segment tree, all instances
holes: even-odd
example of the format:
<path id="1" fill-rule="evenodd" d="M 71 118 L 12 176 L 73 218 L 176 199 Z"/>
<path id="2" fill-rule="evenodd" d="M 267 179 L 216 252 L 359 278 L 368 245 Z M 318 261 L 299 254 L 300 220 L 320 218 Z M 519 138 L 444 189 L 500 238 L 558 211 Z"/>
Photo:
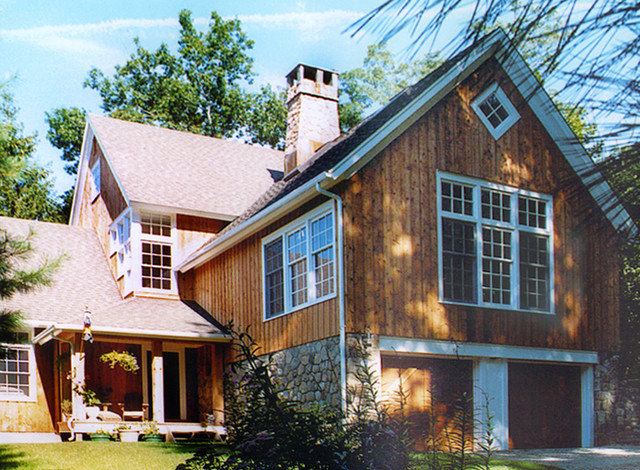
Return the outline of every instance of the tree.
<path id="1" fill-rule="evenodd" d="M 385 42 L 402 31 L 408 31 L 412 39 L 410 50 L 414 52 L 446 35 L 452 38 L 447 45 L 448 50 L 456 50 L 475 43 L 488 31 L 505 20 L 510 26 L 506 31 L 518 50 L 525 53 L 536 51 L 529 45 L 541 40 L 546 42 L 545 54 L 538 53 L 528 58 L 530 66 L 546 79 L 560 84 L 561 100 L 587 105 L 605 113 L 618 113 L 615 125 L 600 136 L 604 139 L 614 137 L 632 143 L 638 115 L 637 94 L 640 89 L 640 76 L 638 72 L 640 45 L 639 22 L 640 3 L 615 0 L 545 0 L 538 2 L 519 0 L 490 1 L 484 0 L 387 0 L 351 26 L 353 34 L 370 31 L 378 35 Z"/>
<path id="2" fill-rule="evenodd" d="M 80 155 L 86 119 L 86 110 L 75 107 L 69 108 L 61 108 L 55 109 L 51 112 L 45 112 L 45 120 L 49 126 L 49 129 L 46 136 L 52 146 L 62 151 L 61 159 L 66 162 L 65 170 L 68 174 L 73 175 L 77 174 L 78 163 Z"/>
<path id="3" fill-rule="evenodd" d="M 17 121 L 16 117 L 18 111 L 14 104 L 12 95 L 5 90 L 0 93 L 0 215 L 23 218 L 53 221 L 60 221 L 60 206 L 53 195 L 53 190 L 49 172 L 33 163 L 33 155 L 35 148 L 36 136 L 24 136 L 22 126 Z"/>
<path id="4" fill-rule="evenodd" d="M 416 82 L 439 66 L 443 61 L 439 57 L 439 53 L 427 54 L 417 60 L 409 62 L 397 62 L 385 43 L 370 45 L 367 49 L 367 55 L 363 62 L 363 66 L 343 73 L 340 78 L 340 123 L 343 133 L 364 119 L 366 113 L 373 108 L 386 104 L 393 96 L 408 86 Z"/>
<path id="5" fill-rule="evenodd" d="M 6 84 L 0 84 L 0 180 L 2 186 L 23 183 L 25 170 L 28 174 L 38 173 L 38 169 L 32 166 L 26 166 L 28 157 L 33 151 L 35 138 L 22 136 L 22 128 L 15 123 L 16 109 L 13 105 L 12 97 L 4 88 Z M 18 266 L 28 258 L 32 251 L 29 241 L 29 237 L 21 239 L 12 237 L 5 231 L 0 228 L 0 300 L 4 301 L 10 299 L 16 292 L 26 292 L 37 286 L 47 284 L 50 280 L 50 276 L 58 265 L 59 261 L 52 262 L 35 269 L 22 269 Z M 0 309 L 0 343 L 14 343 L 18 340 L 16 334 L 22 327 L 22 316 L 19 311 L 4 309 Z M 0 347 L 0 358 L 5 357 L 6 349 Z M 0 201 L 6 201 L 5 195 L 1 194 Z M 26 184 L 25 186 L 31 188 L 39 186 Z"/>
<path id="6" fill-rule="evenodd" d="M 102 107 L 110 116 L 131 121 L 141 122 L 214 137 L 231 137 L 240 129 L 246 127 L 247 109 L 250 99 L 240 86 L 243 82 L 250 83 L 253 77 L 252 60 L 246 53 L 254 45 L 242 31 L 238 20 L 224 20 L 216 13 L 212 12 L 208 31 L 201 33 L 195 29 L 189 11 L 183 9 L 178 18 L 181 27 L 177 53 L 173 55 L 168 46 L 163 43 L 155 52 L 143 48 L 139 39 L 135 39 L 136 51 L 124 65 L 117 66 L 113 78 L 107 78 L 102 71 L 94 68 L 89 73 L 85 86 L 98 91 L 102 99 Z"/>

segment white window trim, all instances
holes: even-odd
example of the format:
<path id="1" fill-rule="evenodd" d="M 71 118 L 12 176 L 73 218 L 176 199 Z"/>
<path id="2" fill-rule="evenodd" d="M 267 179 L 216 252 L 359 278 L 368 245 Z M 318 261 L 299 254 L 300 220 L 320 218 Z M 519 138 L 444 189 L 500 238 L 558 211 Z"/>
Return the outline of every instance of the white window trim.
<path id="1" fill-rule="evenodd" d="M 441 303 L 489 308 L 530 313 L 555 314 L 554 250 L 553 235 L 553 201 L 551 196 L 526 190 L 469 177 L 461 176 L 446 172 L 437 171 L 437 200 L 438 254 L 439 298 Z M 442 229 L 442 217 L 474 223 L 476 228 L 475 238 L 476 242 L 476 302 L 467 302 L 445 299 L 444 292 Z M 510 305 L 482 302 L 482 228 L 483 224 L 513 230 L 511 248 L 512 252 L 511 295 L 511 301 Z M 547 235 L 549 239 L 549 310 L 528 309 L 520 307 L 519 232 L 539 233 Z M 473 186 L 473 216 L 443 212 L 441 188 L 443 180 Z M 511 223 L 507 224 L 496 221 L 486 222 L 481 216 L 481 197 L 480 193 L 482 188 L 492 189 L 511 194 Z M 546 214 L 547 226 L 546 230 L 520 226 L 517 221 L 518 213 L 518 196 L 529 197 L 546 201 Z"/>
<path id="2" fill-rule="evenodd" d="M 116 279 L 124 277 L 124 293 L 127 294 L 133 290 L 132 281 L 132 258 L 133 240 L 132 233 L 132 212 L 128 207 L 117 217 L 111 225 L 109 230 L 110 248 L 110 256 L 116 256 Z M 122 223 L 124 228 L 128 222 L 129 235 L 128 239 L 125 238 L 124 243 L 121 243 L 119 238 L 118 227 Z M 129 250 L 128 255 L 125 251 L 128 244 Z M 123 259 L 122 263 L 119 259 L 121 255 Z"/>
<path id="3" fill-rule="evenodd" d="M 91 201 L 93 202 L 98 196 L 101 192 L 101 166 L 100 157 L 98 157 L 95 162 L 91 165 L 89 175 L 90 173 L 91 187 Z"/>
<path id="4" fill-rule="evenodd" d="M 476 97 L 471 103 L 473 109 L 495 139 L 497 140 L 519 120 L 520 116 L 516 109 L 503 90 L 499 87 L 497 83 L 493 83 Z M 508 118 L 503 121 L 498 127 L 494 127 L 492 123 L 487 118 L 480 108 L 480 104 L 489 96 L 494 92 L 500 103 L 508 113 Z"/>
<path id="5" fill-rule="evenodd" d="M 178 294 L 177 281 L 176 274 L 174 270 L 174 266 L 176 261 L 177 237 L 176 215 L 172 214 L 140 209 L 132 210 L 131 217 L 131 253 L 132 259 L 131 276 L 132 280 L 131 284 L 133 289 L 138 292 L 153 294 L 157 295 L 162 294 Z M 171 273 L 171 290 L 142 286 L 142 242 L 160 243 L 171 245 L 171 251 L 172 263 L 170 267 Z M 171 219 L 171 236 L 169 237 L 142 233 L 141 218 L 142 214 L 148 214 L 169 216 Z"/>
<path id="6" fill-rule="evenodd" d="M 269 321 L 292 313 L 318 303 L 337 297 L 337 244 L 336 217 L 333 203 L 329 201 L 293 221 L 262 239 L 261 248 L 262 270 L 261 274 L 262 278 L 263 322 Z M 315 220 L 324 216 L 329 213 L 333 215 L 333 241 L 332 245 L 334 258 L 333 267 L 333 293 L 320 297 L 315 297 L 315 274 L 312 268 L 311 227 L 311 223 Z M 286 236 L 304 226 L 308 227 L 307 240 L 307 294 L 307 301 L 292 308 L 291 303 L 290 277 L 288 273 L 288 263 L 286 259 L 287 243 Z M 264 247 L 281 236 L 283 240 L 283 263 L 284 307 L 283 312 L 267 317 L 266 272 L 266 265 L 264 255 Z"/>
<path id="7" fill-rule="evenodd" d="M 28 396 L 21 393 L 12 393 L 0 391 L 0 402 L 37 402 L 37 376 L 36 378 L 37 369 L 34 346 L 31 342 L 32 336 L 31 332 L 28 333 L 28 342 L 23 344 L 1 344 L 12 349 L 19 349 L 27 351 L 28 355 L 29 371 L 29 394 Z"/>

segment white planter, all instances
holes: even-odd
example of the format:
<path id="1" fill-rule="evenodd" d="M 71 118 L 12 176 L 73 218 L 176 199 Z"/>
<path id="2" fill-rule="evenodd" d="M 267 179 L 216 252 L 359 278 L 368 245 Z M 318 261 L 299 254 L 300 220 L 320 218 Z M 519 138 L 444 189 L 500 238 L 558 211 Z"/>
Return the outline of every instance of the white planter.
<path id="1" fill-rule="evenodd" d="M 97 421 L 98 414 L 100 413 L 100 408 L 97 406 L 86 406 L 85 409 L 87 417 L 88 420 L 93 421 Z"/>
<path id="2" fill-rule="evenodd" d="M 139 432 L 138 430 L 123 430 L 119 431 L 119 433 L 120 438 L 121 442 L 138 442 Z"/>

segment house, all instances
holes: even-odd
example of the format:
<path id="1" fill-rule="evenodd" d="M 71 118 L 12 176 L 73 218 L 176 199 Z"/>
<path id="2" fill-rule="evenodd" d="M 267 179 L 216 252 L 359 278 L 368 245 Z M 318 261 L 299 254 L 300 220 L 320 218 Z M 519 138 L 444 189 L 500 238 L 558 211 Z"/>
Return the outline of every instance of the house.
<path id="1" fill-rule="evenodd" d="M 289 75 L 287 147 L 285 153 L 91 115 L 87 125 L 70 227 L 0 219 L 0 225 L 33 226 L 42 236 L 44 252 L 57 246 L 70 257 L 51 288 L 13 299 L 13 304 L 29 306 L 32 346 L 12 346 L 29 371 L 29 388 L 11 387 L 0 398 L 1 432 L 57 432 L 62 399 L 72 399 L 77 432 L 87 432 L 94 423 L 86 419 L 80 394 L 63 378 L 64 372 L 105 394 L 115 412 L 128 394 L 149 405 L 150 417 L 174 431 L 185 430 L 223 406 L 222 386 L 224 365 L 235 359 L 223 326 L 232 320 L 239 330 L 249 327 L 265 354 L 271 354 L 277 373 L 297 398 L 345 407 L 352 361 L 350 351 L 357 339 L 363 339 L 384 398 L 389 401 L 401 389 L 406 398 L 405 408 L 417 422 L 433 404 L 445 426 L 450 406 L 446 398 L 467 391 L 479 415 L 488 406 L 494 417 L 494 433 L 498 448 L 589 446 L 617 438 L 611 375 L 619 348 L 618 259 L 616 248 L 621 233 L 637 230 L 534 76 L 501 31 L 496 31 L 402 92 L 347 135 L 338 135 L 337 73 L 300 64 Z M 108 369 L 97 360 L 101 353 L 126 347 L 141 360 L 141 372 L 135 376 Z M 91 312 L 93 344 L 82 339 L 85 307 Z"/>

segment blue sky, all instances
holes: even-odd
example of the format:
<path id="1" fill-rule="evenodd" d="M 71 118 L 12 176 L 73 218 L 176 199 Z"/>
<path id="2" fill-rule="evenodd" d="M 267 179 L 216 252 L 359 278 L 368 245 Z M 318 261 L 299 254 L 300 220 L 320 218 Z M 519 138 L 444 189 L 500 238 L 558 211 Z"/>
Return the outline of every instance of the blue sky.
<path id="1" fill-rule="evenodd" d="M 212 10 L 227 18 L 241 19 L 243 29 L 255 43 L 251 55 L 254 59 L 254 70 L 258 75 L 256 82 L 284 85 L 284 77 L 296 64 L 301 62 L 342 71 L 361 66 L 368 44 L 375 42 L 376 37 L 368 36 L 354 39 L 343 32 L 349 25 L 376 6 L 381 0 L 353 0 L 349 1 L 325 0 L 321 2 L 276 0 L 196 1 L 173 2 L 168 0 L 82 0 L 0 0 L 0 83 L 16 75 L 8 87 L 21 111 L 19 117 L 27 135 L 38 133 L 37 161 L 53 172 L 56 192 L 61 192 L 73 185 L 73 178 L 63 172 L 58 150 L 50 146 L 46 140 L 47 127 L 44 121 L 44 113 L 59 107 L 80 106 L 93 113 L 101 113 L 99 96 L 92 90 L 83 88 L 82 84 L 91 68 L 96 67 L 111 75 L 115 65 L 124 63 L 134 50 L 132 38 L 139 37 L 145 49 L 156 49 L 163 41 L 173 48 L 178 38 L 177 16 L 181 9 L 189 9 L 196 24 L 201 30 L 205 29 Z"/>

